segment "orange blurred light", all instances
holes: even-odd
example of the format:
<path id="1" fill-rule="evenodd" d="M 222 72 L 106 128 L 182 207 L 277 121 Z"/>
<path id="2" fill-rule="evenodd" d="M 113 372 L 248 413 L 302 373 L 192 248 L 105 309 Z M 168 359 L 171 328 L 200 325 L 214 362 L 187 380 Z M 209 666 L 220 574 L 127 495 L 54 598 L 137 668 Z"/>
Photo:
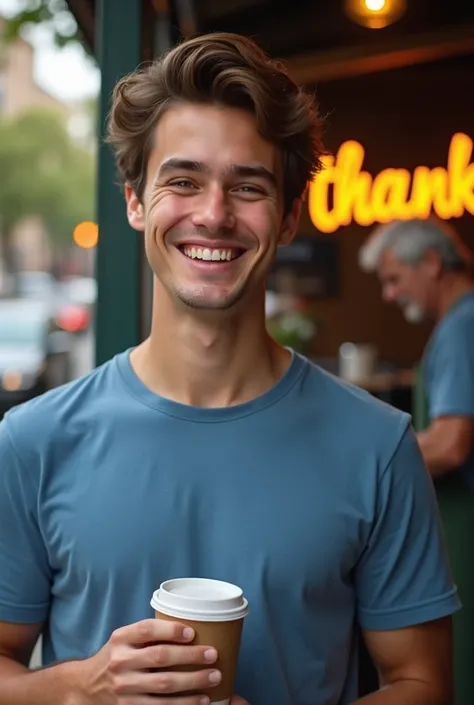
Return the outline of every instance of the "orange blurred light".
<path id="1" fill-rule="evenodd" d="M 74 230 L 73 237 L 75 244 L 82 248 L 88 249 L 97 246 L 99 235 L 98 225 L 94 222 L 86 221 L 85 222 L 79 223 Z"/>
<path id="2" fill-rule="evenodd" d="M 5 390 L 11 392 L 15 392 L 19 390 L 21 386 L 22 382 L 22 376 L 20 372 L 12 370 L 6 370 L 3 376 L 3 386 Z"/>
<path id="3" fill-rule="evenodd" d="M 89 316 L 87 310 L 81 306 L 70 305 L 62 308 L 58 313 L 56 317 L 56 324 L 65 331 L 71 333 L 81 332 L 87 328 L 89 323 Z"/>
<path id="4" fill-rule="evenodd" d="M 345 6 L 346 14 L 354 21 L 368 28 L 375 29 L 381 29 L 399 20 L 406 11 L 406 0 L 345 0 Z"/>
<path id="5" fill-rule="evenodd" d="M 386 0 L 365 0 L 365 4 L 368 10 L 372 12 L 378 12 L 382 10 L 385 6 L 386 2 Z"/>

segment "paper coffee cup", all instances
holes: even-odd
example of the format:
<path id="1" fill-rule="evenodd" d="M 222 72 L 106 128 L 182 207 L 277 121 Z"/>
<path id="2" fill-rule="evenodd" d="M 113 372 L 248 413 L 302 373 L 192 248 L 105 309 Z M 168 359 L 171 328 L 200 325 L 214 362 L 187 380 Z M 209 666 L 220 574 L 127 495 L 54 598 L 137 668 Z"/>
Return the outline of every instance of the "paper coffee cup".
<path id="1" fill-rule="evenodd" d="M 234 686 L 244 617 L 248 614 L 248 603 L 239 587 L 229 583 L 216 580 L 196 578 L 183 578 L 164 582 L 153 595 L 151 602 L 156 618 L 180 622 L 192 627 L 195 632 L 194 644 L 215 647 L 218 653 L 218 661 L 212 665 L 222 673 L 222 679 L 219 685 L 210 688 L 202 693 L 211 697 L 211 705 L 229 705 Z"/>

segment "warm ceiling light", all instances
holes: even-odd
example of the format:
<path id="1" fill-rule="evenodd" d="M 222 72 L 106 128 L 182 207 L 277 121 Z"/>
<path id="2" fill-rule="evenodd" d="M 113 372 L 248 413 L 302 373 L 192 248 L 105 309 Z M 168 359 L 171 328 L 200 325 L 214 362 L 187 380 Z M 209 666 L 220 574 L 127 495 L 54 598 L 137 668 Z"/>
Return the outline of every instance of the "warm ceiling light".
<path id="1" fill-rule="evenodd" d="M 383 28 L 399 20 L 406 10 L 406 0 L 345 0 L 345 9 L 347 14 L 351 19 L 368 28 L 377 29 Z"/>
<path id="2" fill-rule="evenodd" d="M 368 10 L 372 12 L 377 12 L 382 11 L 386 4 L 386 0 L 365 0 L 365 4 Z"/>

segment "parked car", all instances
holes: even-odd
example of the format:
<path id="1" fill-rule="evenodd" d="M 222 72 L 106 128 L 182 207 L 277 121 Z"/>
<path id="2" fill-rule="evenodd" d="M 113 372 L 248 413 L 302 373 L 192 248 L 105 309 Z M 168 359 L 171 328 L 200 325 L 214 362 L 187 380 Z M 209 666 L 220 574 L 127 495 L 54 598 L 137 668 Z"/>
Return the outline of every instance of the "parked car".
<path id="1" fill-rule="evenodd" d="M 19 297 L 23 299 L 32 299 L 43 302 L 49 307 L 52 317 L 59 328 L 71 334 L 78 334 L 87 331 L 91 324 L 96 296 L 96 282 L 94 278 L 88 277 L 73 276 L 61 282 L 57 281 L 49 272 L 41 271 L 21 271 L 16 274 L 17 282 L 17 289 Z"/>
<path id="2" fill-rule="evenodd" d="M 57 286 L 55 279 L 49 272 L 41 271 L 27 271 L 21 271 L 16 274 L 16 283 L 18 294 L 21 298 L 36 299 L 40 299 L 46 301 L 54 299 Z"/>
<path id="3" fill-rule="evenodd" d="M 48 306 L 43 302 L 18 299 L 0 299 L 0 417 L 8 409 L 41 394 L 51 388 L 67 382 L 70 378 L 71 370 L 71 342 L 69 334 L 59 329 L 55 324 Z"/>
<path id="4" fill-rule="evenodd" d="M 72 276 L 62 282 L 61 291 L 61 302 L 56 311 L 56 322 L 63 329 L 71 333 L 82 333 L 88 330 L 93 322 L 95 305 L 97 296 L 97 284 L 95 279 L 91 277 Z"/>

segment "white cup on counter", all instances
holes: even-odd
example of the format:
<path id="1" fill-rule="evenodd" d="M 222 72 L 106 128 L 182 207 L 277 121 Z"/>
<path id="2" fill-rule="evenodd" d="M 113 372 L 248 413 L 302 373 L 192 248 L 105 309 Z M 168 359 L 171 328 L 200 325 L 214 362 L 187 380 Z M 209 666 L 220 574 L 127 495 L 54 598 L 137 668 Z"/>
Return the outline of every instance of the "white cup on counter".
<path id="1" fill-rule="evenodd" d="M 351 383 L 357 384 L 368 380 L 374 373 L 376 369 L 377 359 L 377 350 L 373 345 L 367 344 L 357 344 L 349 342 L 344 342 L 339 349 L 339 376 L 343 379 Z"/>

